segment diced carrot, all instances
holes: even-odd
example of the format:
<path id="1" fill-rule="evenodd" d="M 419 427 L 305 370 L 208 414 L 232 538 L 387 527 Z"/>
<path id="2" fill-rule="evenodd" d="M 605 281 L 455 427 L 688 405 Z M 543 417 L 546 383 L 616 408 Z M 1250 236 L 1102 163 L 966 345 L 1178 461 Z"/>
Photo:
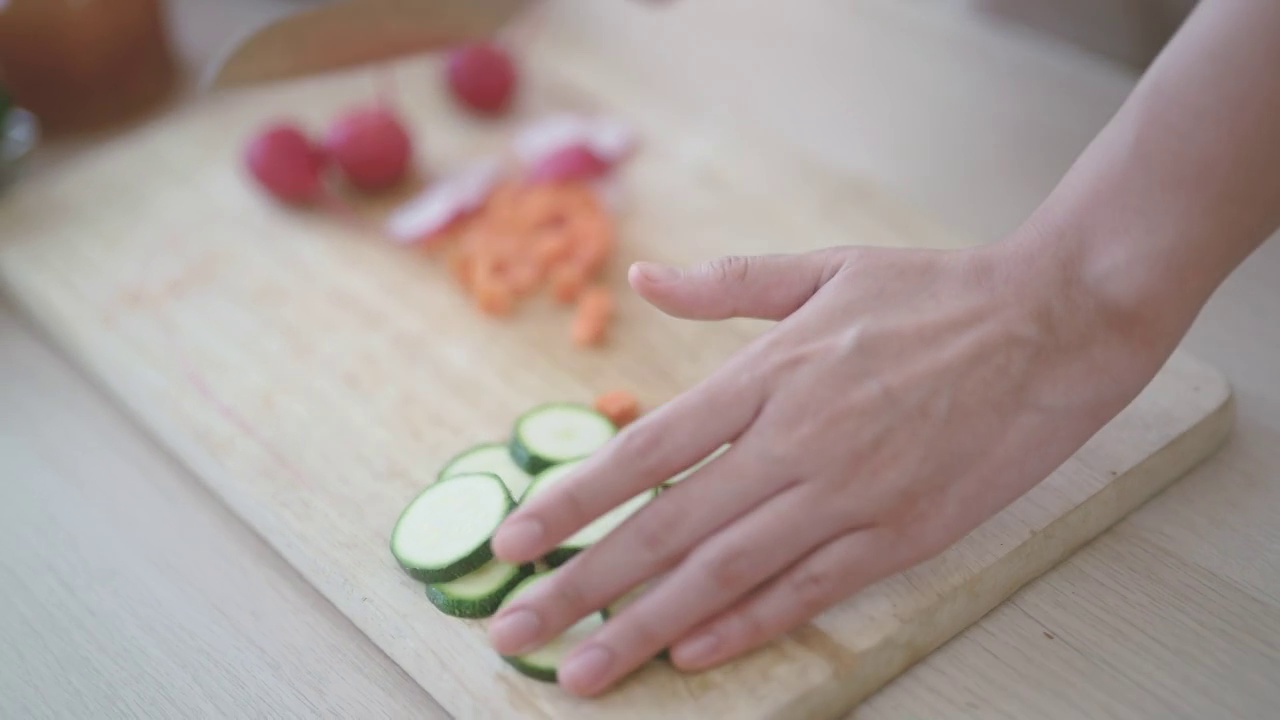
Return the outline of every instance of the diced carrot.
<path id="1" fill-rule="evenodd" d="M 512 312 L 514 299 L 511 290 L 505 285 L 499 282 L 489 282 L 476 287 L 476 300 L 479 308 L 487 314 L 494 316 L 506 316 Z"/>
<path id="2" fill-rule="evenodd" d="M 504 277 L 515 295 L 520 296 L 527 295 L 535 291 L 543 280 L 543 269 L 539 264 L 528 262 L 517 262 L 510 265 L 505 269 Z"/>
<path id="3" fill-rule="evenodd" d="M 603 340 L 613 309 L 613 298 L 608 290 L 600 286 L 593 286 L 583 290 L 579 298 L 575 315 L 571 330 L 571 336 L 574 343 L 581 346 L 596 346 Z"/>
<path id="4" fill-rule="evenodd" d="M 535 260 L 545 268 L 549 267 L 566 256 L 570 249 L 570 239 L 560 230 L 546 230 L 539 233 L 534 240 L 532 250 Z"/>
<path id="5" fill-rule="evenodd" d="M 637 398 L 631 393 L 625 390 L 615 390 L 603 394 L 597 397 L 594 403 L 595 409 L 610 420 L 617 428 L 621 429 L 639 417 L 640 407 Z"/>
<path id="6" fill-rule="evenodd" d="M 566 304 L 574 302 L 578 297 L 586 282 L 584 275 L 578 268 L 570 266 L 558 266 L 552 272 L 550 279 L 553 296 L 557 301 Z"/>

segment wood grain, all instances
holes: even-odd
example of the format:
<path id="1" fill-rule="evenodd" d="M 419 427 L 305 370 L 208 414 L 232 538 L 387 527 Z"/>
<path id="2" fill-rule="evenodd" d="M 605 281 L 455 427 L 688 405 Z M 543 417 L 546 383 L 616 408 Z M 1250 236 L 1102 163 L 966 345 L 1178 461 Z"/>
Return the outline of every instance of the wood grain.
<path id="1" fill-rule="evenodd" d="M 656 664 L 599 704 L 580 703 L 511 675 L 473 627 L 437 616 L 385 553 L 386 532 L 400 507 L 448 454 L 481 436 L 500 436 L 515 413 L 538 400 L 588 397 L 599 388 L 630 384 L 655 403 L 689 385 L 753 335 L 752 324 L 684 326 L 624 301 L 622 333 L 599 355 L 576 354 L 564 341 L 564 316 L 542 307 L 502 328 L 479 322 L 434 264 L 311 218 L 290 217 L 254 196 L 230 161 L 247 129 L 265 113 L 289 108 L 316 121 L 370 90 L 372 77 L 358 74 L 209 103 L 105 149 L 76 168 L 30 185 L 1 207 L 15 233 L 0 250 L 0 272 L 16 296 L 226 500 L 455 716 L 632 717 L 829 717 L 866 695 L 1150 496 L 1216 447 L 1229 427 L 1229 392 L 1219 375 L 1183 355 L 1177 356 L 1141 398 L 1049 480 L 935 562 L 878 585 L 794 637 L 724 670 L 686 679 Z M 955 242 L 857 182 L 832 176 L 671 110 L 593 60 L 548 47 L 534 60 L 538 79 L 527 110 L 568 103 L 622 110 L 653 138 L 629 176 L 632 208 L 623 237 L 631 253 L 683 262 L 719 252 L 753 252 L 821 246 L 854 231 L 865 243 L 940 245 Z M 441 166 L 495 145 L 494 129 L 465 125 L 431 95 L 417 95 L 407 108 L 435 137 L 427 152 Z M 426 62 L 404 66 L 402 80 L 424 87 L 438 69 Z M 644 351 L 655 344 L 665 349 L 662 363 Z M 150 181 L 121 184 L 121 172 Z M 142 227 L 131 222 L 142 211 L 152 220 Z"/>

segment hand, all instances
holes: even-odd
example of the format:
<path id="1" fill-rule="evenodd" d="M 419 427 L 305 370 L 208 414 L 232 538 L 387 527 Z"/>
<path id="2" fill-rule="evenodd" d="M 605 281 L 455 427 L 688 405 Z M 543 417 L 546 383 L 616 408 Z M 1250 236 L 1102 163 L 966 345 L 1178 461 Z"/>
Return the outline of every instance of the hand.
<path id="1" fill-rule="evenodd" d="M 1044 478 L 1132 399 L 1156 372 L 1173 345 L 1125 335 L 1067 263 L 1031 239 L 957 251 L 844 248 L 798 255 L 724 259 L 687 272 L 647 264 L 632 269 L 631 282 L 645 298 L 668 314 L 705 321 L 740 316 L 781 320 L 704 382 L 634 423 L 567 480 L 510 515 L 493 540 L 496 555 L 507 562 L 533 561 L 602 513 L 696 463 L 725 442 L 733 447 L 657 498 L 611 534 L 498 615 L 490 625 L 491 641 L 501 654 L 528 652 L 580 619 L 646 582 L 648 590 L 576 649 L 561 669 L 560 684 L 574 694 L 596 695 L 667 647 L 679 669 L 699 670 L 718 665 L 789 631 L 862 587 L 937 554 Z"/>

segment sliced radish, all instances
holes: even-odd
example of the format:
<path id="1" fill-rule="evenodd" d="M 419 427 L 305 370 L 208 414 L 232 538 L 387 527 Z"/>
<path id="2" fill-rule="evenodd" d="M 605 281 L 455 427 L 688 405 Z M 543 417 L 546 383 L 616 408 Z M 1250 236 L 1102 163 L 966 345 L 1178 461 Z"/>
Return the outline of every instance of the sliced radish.
<path id="1" fill-rule="evenodd" d="M 605 176 L 611 168 L 611 164 L 600 158 L 589 146 L 579 144 L 566 146 L 544 156 L 530 168 L 526 178 L 530 182 L 536 183 L 549 182 L 562 182 L 578 180 L 593 180 Z"/>
<path id="2" fill-rule="evenodd" d="M 502 178 L 503 170 L 501 161 L 489 158 L 470 165 L 462 170 L 432 184 L 416 197 L 396 209 L 387 220 L 386 229 L 393 240 L 401 244 L 426 243 L 453 223 L 482 205 Z"/>
<path id="3" fill-rule="evenodd" d="M 545 117 L 531 123 L 517 133 L 512 144 L 514 153 L 526 166 L 537 167 L 550 157 L 574 147 L 584 148 L 607 166 L 611 167 L 624 160 L 633 152 L 638 140 L 630 127 L 611 118 L 569 114 L 558 114 Z"/>

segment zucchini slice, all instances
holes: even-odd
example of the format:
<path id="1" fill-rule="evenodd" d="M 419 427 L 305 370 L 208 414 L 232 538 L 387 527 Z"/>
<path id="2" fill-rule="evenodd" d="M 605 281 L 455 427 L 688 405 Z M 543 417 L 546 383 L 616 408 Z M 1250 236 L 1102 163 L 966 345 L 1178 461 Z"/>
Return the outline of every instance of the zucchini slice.
<path id="1" fill-rule="evenodd" d="M 617 434 L 618 430 L 608 418 L 595 410 L 579 404 L 553 403 L 537 407 L 521 416 L 516 422 L 510 444 L 510 453 L 516 464 L 528 473 L 535 475 L 555 465 L 587 457 L 605 445 Z"/>
<path id="2" fill-rule="evenodd" d="M 556 567 L 564 563 L 578 552 L 602 539 L 656 496 L 656 489 L 650 489 L 642 492 L 612 509 L 581 529 L 548 554 L 545 559 L 548 565 Z M 566 477 L 585 460 L 576 460 L 557 465 L 537 475 L 526 491 L 521 500 L 532 497 L 552 486 Z"/>
<path id="3" fill-rule="evenodd" d="M 706 457 L 690 467 L 663 483 L 664 488 L 670 487 L 679 482 L 686 479 L 727 450 L 731 444 L 724 444 Z"/>
<path id="4" fill-rule="evenodd" d="M 532 652 L 517 656 L 504 656 L 504 660 L 522 674 L 540 681 L 551 683 L 557 682 L 558 669 L 562 661 L 579 643 L 585 639 L 604 623 L 604 619 L 599 612 L 593 612 L 580 620 L 557 637 Z M 503 606 L 538 582 L 556 571 L 552 570 L 533 575 L 525 579 L 509 593 Z"/>
<path id="5" fill-rule="evenodd" d="M 482 567 L 456 580 L 426 585 L 426 595 L 433 605 L 446 614 L 454 617 L 475 619 L 488 617 L 494 614 L 505 598 L 515 587 L 532 574 L 534 569 L 532 564 L 514 565 L 492 559 Z"/>
<path id="6" fill-rule="evenodd" d="M 512 458 L 507 444 L 494 442 L 475 445 L 451 458 L 437 476 L 441 480 L 461 474 L 480 472 L 492 473 L 502 480 L 513 498 L 519 498 L 532 480 L 531 476 L 518 466 Z"/>
<path id="7" fill-rule="evenodd" d="M 480 568 L 492 558 L 490 538 L 515 504 L 501 479 L 490 473 L 471 473 L 455 476 L 427 487 L 402 511 L 391 534 L 390 549 L 399 564 L 412 577 L 425 583 L 440 583 L 455 580 Z"/>

